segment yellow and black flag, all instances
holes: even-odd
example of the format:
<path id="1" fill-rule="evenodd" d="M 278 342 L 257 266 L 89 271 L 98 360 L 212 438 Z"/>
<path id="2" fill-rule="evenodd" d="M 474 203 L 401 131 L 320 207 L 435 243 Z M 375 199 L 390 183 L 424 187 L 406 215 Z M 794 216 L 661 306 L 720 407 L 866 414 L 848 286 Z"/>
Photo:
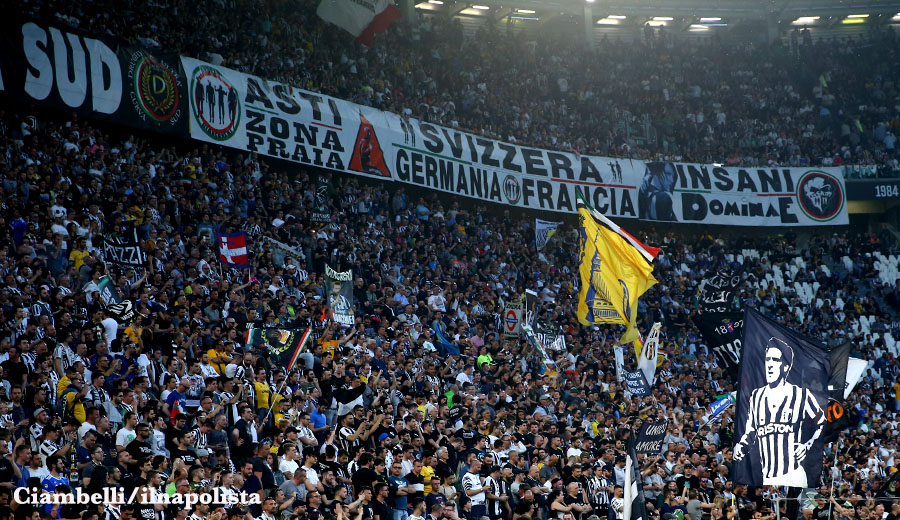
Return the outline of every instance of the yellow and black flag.
<path id="1" fill-rule="evenodd" d="M 587 204 L 580 191 L 576 190 L 578 211 L 581 224 L 579 265 L 581 284 L 577 313 L 579 321 L 585 325 L 603 323 L 624 324 L 627 330 L 618 343 L 623 344 L 639 339 L 636 325 L 638 298 L 658 281 L 652 276 L 652 262 L 659 253 L 660 249 L 646 246 Z"/>

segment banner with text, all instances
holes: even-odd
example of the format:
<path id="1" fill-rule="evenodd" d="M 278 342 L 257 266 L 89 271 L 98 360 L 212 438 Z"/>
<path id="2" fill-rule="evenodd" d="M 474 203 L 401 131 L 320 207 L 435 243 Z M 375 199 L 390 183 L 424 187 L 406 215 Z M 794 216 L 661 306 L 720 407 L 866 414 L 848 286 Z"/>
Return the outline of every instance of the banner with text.
<path id="1" fill-rule="evenodd" d="M 190 99 L 190 134 L 196 139 L 286 160 L 356 174 L 392 180 L 442 192 L 507 205 L 567 213 L 575 213 L 575 187 L 580 188 L 590 203 L 607 217 L 690 223 L 752 226 L 813 225 L 843 225 L 848 223 L 845 187 L 839 168 L 735 168 L 706 165 L 615 159 L 519 146 L 408 118 L 188 58 L 181 57 Z"/>
<path id="2" fill-rule="evenodd" d="M 119 124 L 183 136 L 187 134 L 184 99 L 184 76 L 179 72 L 178 56 L 152 53 L 144 48 L 118 46 L 115 40 L 106 36 L 96 36 L 64 26 L 55 26 L 42 21 L 25 21 L 12 19 L 0 23 L 3 29 L 0 39 L 0 90 L 14 100 L 46 108 L 114 122 Z"/>

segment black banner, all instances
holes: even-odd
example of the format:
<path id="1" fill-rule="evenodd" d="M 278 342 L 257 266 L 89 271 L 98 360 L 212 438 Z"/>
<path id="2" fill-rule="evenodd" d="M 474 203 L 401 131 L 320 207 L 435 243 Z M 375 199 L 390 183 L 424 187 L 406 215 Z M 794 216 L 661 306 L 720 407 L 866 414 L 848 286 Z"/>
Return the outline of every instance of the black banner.
<path id="1" fill-rule="evenodd" d="M 312 209 L 310 215 L 311 222 L 321 224 L 330 223 L 332 218 L 331 211 L 330 201 L 332 189 L 331 188 L 330 178 L 323 175 L 318 178 L 316 188 Z"/>
<path id="2" fill-rule="evenodd" d="M 701 314 L 712 313 L 725 313 L 734 312 L 733 305 L 734 297 L 741 285 L 742 281 L 742 277 L 740 271 L 730 272 L 726 270 L 720 270 L 714 273 L 708 273 L 705 279 L 701 282 L 699 300 L 699 309 Z"/>
<path id="3" fill-rule="evenodd" d="M 625 372 L 625 381 L 629 392 L 636 396 L 643 397 L 650 395 L 650 387 L 642 371 L 638 370 L 633 372 Z"/>
<path id="4" fill-rule="evenodd" d="M 847 180 L 845 183 L 848 200 L 883 201 L 900 200 L 900 179 L 879 179 L 877 180 Z"/>
<path id="5" fill-rule="evenodd" d="M 107 306 L 107 310 L 118 323 L 123 324 L 130 322 L 134 317 L 135 313 L 134 306 L 131 300 L 123 300 L 119 303 L 114 303 Z"/>
<path id="6" fill-rule="evenodd" d="M 132 267 L 143 267 L 145 262 L 144 251 L 139 243 L 120 243 L 104 238 L 103 244 L 104 248 L 104 259 L 109 262 L 119 265 L 124 265 Z"/>
<path id="7" fill-rule="evenodd" d="M 647 453 L 660 454 L 663 449 L 663 445 L 667 430 L 668 420 L 657 423 L 644 422 L 640 429 L 634 446 L 637 453 Z"/>
<path id="8" fill-rule="evenodd" d="M 25 21 L 12 18 L 0 23 L 3 33 L 0 37 L 0 89 L 13 100 L 46 108 L 105 120 L 129 126 L 187 136 L 187 101 L 185 97 L 184 78 L 177 55 L 158 56 L 138 47 L 119 47 L 114 39 L 40 21 Z"/>
<path id="9" fill-rule="evenodd" d="M 844 391 L 847 385 L 846 377 L 849 357 L 852 346 L 851 342 L 845 342 L 832 348 L 829 353 L 830 367 L 828 395 L 829 393 L 829 400 L 826 412 L 826 420 L 825 443 L 832 442 L 837 439 L 841 431 L 856 426 L 859 418 L 858 413 L 853 406 L 844 406 Z"/>
<path id="10" fill-rule="evenodd" d="M 744 324 L 743 316 L 738 313 L 705 313 L 693 316 L 692 320 L 704 340 L 718 359 L 719 365 L 723 367 L 729 376 L 731 381 L 737 382 L 739 378 L 739 368 L 741 353 Z"/>
<path id="11" fill-rule="evenodd" d="M 829 373 L 828 351 L 822 343 L 781 326 L 749 308 L 745 314 L 744 337 L 735 423 L 734 482 L 757 486 L 762 485 L 805 487 L 817 485 L 822 469 L 827 402 Z"/>
<path id="12" fill-rule="evenodd" d="M 830 367 L 829 382 L 829 398 L 838 401 L 842 401 L 844 396 L 844 391 L 847 386 L 846 378 L 847 374 L 848 361 L 852 344 L 848 341 L 832 348 L 829 352 Z"/>

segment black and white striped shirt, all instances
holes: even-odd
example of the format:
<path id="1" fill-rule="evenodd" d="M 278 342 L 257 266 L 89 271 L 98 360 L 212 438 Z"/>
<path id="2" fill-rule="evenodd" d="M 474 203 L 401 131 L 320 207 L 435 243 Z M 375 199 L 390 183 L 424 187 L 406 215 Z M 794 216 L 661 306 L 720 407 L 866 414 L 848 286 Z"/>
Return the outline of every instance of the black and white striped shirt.
<path id="1" fill-rule="evenodd" d="M 464 491 L 468 491 L 485 487 L 481 483 L 479 476 L 468 471 L 462 478 L 462 484 Z M 469 498 L 473 506 L 485 505 L 486 496 L 483 488 L 480 492 L 474 495 L 470 495 Z"/>
<path id="2" fill-rule="evenodd" d="M 193 429 L 191 433 L 193 433 L 194 437 L 194 447 L 198 450 L 202 449 L 206 449 L 208 440 L 206 434 L 202 433 L 199 427 Z"/>

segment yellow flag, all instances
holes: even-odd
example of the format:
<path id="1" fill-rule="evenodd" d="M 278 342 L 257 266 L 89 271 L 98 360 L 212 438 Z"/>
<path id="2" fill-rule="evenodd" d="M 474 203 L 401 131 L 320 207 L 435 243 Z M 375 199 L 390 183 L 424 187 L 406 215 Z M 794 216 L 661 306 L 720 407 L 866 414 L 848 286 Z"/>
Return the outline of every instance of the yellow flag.
<path id="1" fill-rule="evenodd" d="M 634 341 L 639 335 L 635 327 L 639 297 L 657 282 L 652 275 L 652 261 L 659 254 L 659 249 L 646 246 L 588 205 L 581 195 L 580 190 L 576 190 L 578 214 L 581 222 L 579 267 L 581 282 L 581 288 L 577 313 L 579 321 L 585 325 L 600 323 L 625 323 L 627 330 L 618 343 L 623 344 Z"/>

